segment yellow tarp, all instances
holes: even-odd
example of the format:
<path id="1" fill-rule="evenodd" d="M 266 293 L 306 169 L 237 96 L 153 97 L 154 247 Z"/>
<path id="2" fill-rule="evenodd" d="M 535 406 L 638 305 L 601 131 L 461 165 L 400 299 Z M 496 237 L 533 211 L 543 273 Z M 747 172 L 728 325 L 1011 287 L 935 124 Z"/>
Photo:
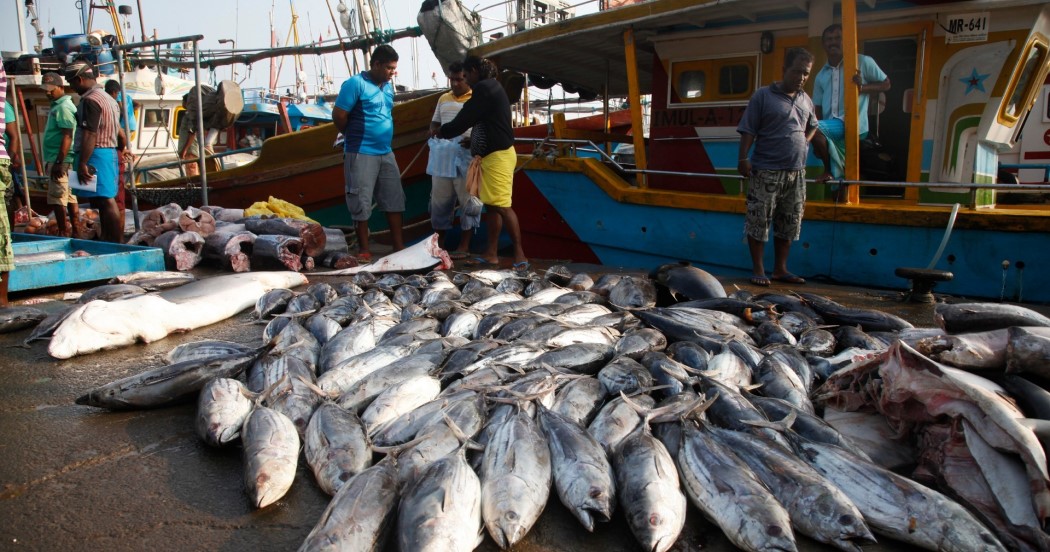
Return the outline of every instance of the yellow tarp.
<path id="1" fill-rule="evenodd" d="M 275 216 L 286 218 L 293 218 L 313 223 L 317 223 L 307 216 L 302 208 L 283 200 L 270 196 L 268 201 L 254 203 L 248 208 L 244 210 L 244 216 L 262 215 L 267 216 Z"/>

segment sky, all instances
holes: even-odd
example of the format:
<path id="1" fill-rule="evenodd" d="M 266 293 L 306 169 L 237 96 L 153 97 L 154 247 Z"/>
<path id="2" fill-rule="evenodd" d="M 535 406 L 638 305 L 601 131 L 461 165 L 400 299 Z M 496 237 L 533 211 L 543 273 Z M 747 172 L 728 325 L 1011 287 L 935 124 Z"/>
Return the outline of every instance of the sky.
<path id="1" fill-rule="evenodd" d="M 294 44 L 293 39 L 289 40 L 293 6 L 298 18 L 299 44 L 305 44 L 320 38 L 336 38 L 336 28 L 329 13 L 329 4 L 338 21 L 337 0 L 259 0 L 116 0 L 115 5 L 130 5 L 135 13 L 120 23 L 129 41 L 141 40 L 138 5 L 142 5 L 147 36 L 155 30 L 161 39 L 197 34 L 205 36 L 200 45 L 202 50 L 228 51 L 233 44 L 219 44 L 218 39 L 234 39 L 238 50 L 268 48 L 270 43 L 270 14 L 272 6 L 277 37 L 281 46 Z M 413 88 L 445 87 L 447 82 L 424 37 L 394 41 L 393 45 L 400 55 L 397 83 Z M 36 0 L 37 14 L 45 34 L 44 48 L 52 47 L 47 34 L 53 28 L 58 35 L 81 33 L 81 13 L 74 0 Z M 418 25 L 415 18 L 422 0 L 380 0 L 387 29 L 397 30 Z M 0 0 L 0 51 L 20 51 L 15 0 Z M 243 88 L 264 87 L 268 83 L 269 61 L 254 63 L 250 71 L 243 65 L 236 65 L 237 79 Z M 342 53 L 325 54 L 335 91 L 350 74 Z M 317 75 L 324 72 L 318 55 L 303 56 L 307 82 L 312 89 L 320 83 Z M 279 76 L 279 89 L 294 86 L 295 76 L 290 59 L 286 57 Z M 106 11 L 95 10 L 93 28 L 112 32 L 112 24 Z M 36 42 L 34 30 L 25 18 L 27 50 L 31 51 Z M 219 79 L 231 78 L 230 66 L 215 69 Z M 463 4 L 472 10 L 482 8 L 468 0 Z M 211 82 L 214 78 L 205 71 L 201 78 Z M 352 0 L 344 0 L 351 8 L 357 3 Z M 345 37 L 347 32 L 340 25 L 339 32 Z"/>

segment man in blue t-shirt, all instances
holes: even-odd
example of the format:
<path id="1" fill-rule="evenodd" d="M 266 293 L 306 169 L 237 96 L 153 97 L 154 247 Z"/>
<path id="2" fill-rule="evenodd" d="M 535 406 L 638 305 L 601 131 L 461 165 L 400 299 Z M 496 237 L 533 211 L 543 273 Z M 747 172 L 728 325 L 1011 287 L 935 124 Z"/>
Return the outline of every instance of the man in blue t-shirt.
<path id="1" fill-rule="evenodd" d="M 347 207 L 354 222 L 359 244 L 358 261 L 371 262 L 368 221 L 371 215 L 371 205 L 374 198 L 379 209 L 385 212 L 390 229 L 393 249 L 397 251 L 403 249 L 402 230 L 405 197 L 396 160 L 392 150 L 394 89 L 391 80 L 397 69 L 398 53 L 390 45 L 380 45 L 372 53 L 369 71 L 353 76 L 343 83 L 333 109 L 333 122 L 344 135 L 344 172 Z"/>

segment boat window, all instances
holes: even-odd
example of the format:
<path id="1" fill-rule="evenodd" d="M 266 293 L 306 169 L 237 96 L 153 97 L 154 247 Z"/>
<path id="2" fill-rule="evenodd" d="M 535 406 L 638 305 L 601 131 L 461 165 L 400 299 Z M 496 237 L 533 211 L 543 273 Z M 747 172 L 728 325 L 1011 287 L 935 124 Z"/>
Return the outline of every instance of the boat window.
<path id="1" fill-rule="evenodd" d="M 680 76 L 678 82 L 678 90 L 681 97 L 689 99 L 703 97 L 704 87 L 706 83 L 706 73 L 703 71 L 685 71 Z"/>
<path id="2" fill-rule="evenodd" d="M 757 56 L 751 55 L 684 61 L 672 61 L 669 72 L 670 80 L 668 104 L 672 106 L 676 105 L 706 103 L 739 103 L 747 101 L 755 89 L 756 70 L 758 63 Z"/>
<path id="3" fill-rule="evenodd" d="M 168 127 L 169 118 L 169 111 L 165 109 L 145 109 L 144 118 L 144 127 L 150 128 Z"/>
<path id="4" fill-rule="evenodd" d="M 723 65 L 720 70 L 719 83 L 719 93 L 723 96 L 738 96 L 749 92 L 750 67 L 745 64 L 734 64 L 732 65 Z"/>
<path id="5" fill-rule="evenodd" d="M 1000 123 L 1009 126 L 1013 126 L 1032 104 L 1037 90 L 1041 85 L 1046 75 L 1046 64 L 1048 56 L 1048 45 L 1037 37 L 1033 37 L 1026 47 L 1020 61 L 1015 70 L 1004 96 L 1006 100 L 1001 106 L 998 119 Z"/>

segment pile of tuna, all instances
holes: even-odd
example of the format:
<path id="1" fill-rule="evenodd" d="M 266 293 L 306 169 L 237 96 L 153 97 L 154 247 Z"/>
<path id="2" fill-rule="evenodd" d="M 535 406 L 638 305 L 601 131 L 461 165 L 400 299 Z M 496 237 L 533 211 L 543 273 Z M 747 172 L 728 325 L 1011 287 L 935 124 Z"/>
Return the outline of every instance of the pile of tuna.
<path id="1" fill-rule="evenodd" d="M 258 509 L 280 500 L 293 483 L 301 454 L 332 501 L 300 550 L 472 550 L 485 532 L 503 549 L 524 538 L 554 493 L 588 531 L 600 530 L 618 507 L 644 550 L 665 551 L 677 541 L 689 501 L 745 550 L 796 550 L 795 532 L 848 551 L 883 536 L 932 550 L 1045 550 L 1048 489 L 1045 453 L 1025 419 L 1050 417 L 1050 393 L 1014 372 L 1045 376 L 1050 356 L 1050 320 L 1028 309 L 994 304 L 938 305 L 942 328 L 920 329 L 888 313 L 846 307 L 814 294 L 736 293 L 729 297 L 713 278 L 692 266 L 667 265 L 646 276 L 606 274 L 596 280 L 555 267 L 541 277 L 492 270 L 407 276 L 361 273 L 340 284 L 315 283 L 302 292 L 270 291 L 255 305 L 259 318 L 268 319 L 261 348 L 214 340 L 184 344 L 170 352 L 170 365 L 92 390 L 77 402 L 115 409 L 155 407 L 198 395 L 198 434 L 211 445 L 243 447 L 246 493 Z M 1002 386 L 972 372 L 977 369 L 1002 381 Z"/>
<path id="2" fill-rule="evenodd" d="M 128 244 L 154 246 L 163 249 L 167 267 L 171 270 L 188 271 L 202 262 L 236 272 L 246 272 L 252 270 L 312 270 L 316 265 L 340 269 L 357 266 L 356 260 L 348 251 L 348 244 L 342 231 L 291 218 L 245 217 L 242 209 L 226 209 L 219 207 L 183 208 L 173 203 L 144 213 L 141 229 L 129 238 Z"/>

